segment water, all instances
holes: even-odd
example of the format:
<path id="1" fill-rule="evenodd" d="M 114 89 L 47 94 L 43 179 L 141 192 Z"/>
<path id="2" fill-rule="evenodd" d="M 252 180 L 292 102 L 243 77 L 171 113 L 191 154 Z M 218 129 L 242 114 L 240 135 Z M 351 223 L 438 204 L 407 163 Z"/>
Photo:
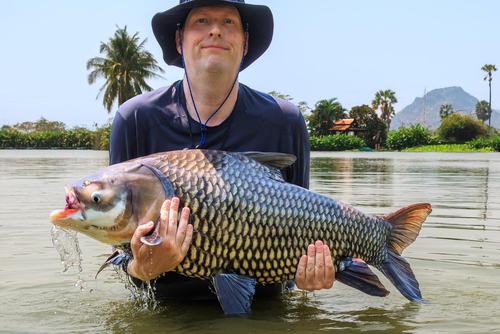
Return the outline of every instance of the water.
<path id="1" fill-rule="evenodd" d="M 0 150 L 0 295 L 1 333 L 119 333 L 184 332 L 205 333 L 228 332 L 273 332 L 284 331 L 305 333 L 321 330 L 345 332 L 394 333 L 500 333 L 500 155 L 495 153 L 473 154 L 394 153 L 374 152 L 312 153 L 311 189 L 350 204 L 368 213 L 386 214 L 413 203 L 430 202 L 434 210 L 424 225 L 419 237 L 403 254 L 413 268 L 424 296 L 431 303 L 422 305 L 410 303 L 375 269 L 384 284 L 392 293 L 386 298 L 371 297 L 337 282 L 332 289 L 311 294 L 295 293 L 280 298 L 254 300 L 252 315 L 246 318 L 225 316 L 217 303 L 163 303 L 155 310 L 141 309 L 129 298 L 130 294 L 113 269 L 107 269 L 95 280 L 95 273 L 110 253 L 109 247 L 80 234 L 78 238 L 83 257 L 82 273 L 76 265 L 63 274 L 65 269 L 51 239 L 51 225 L 47 218 L 52 210 L 64 208 L 65 203 L 64 184 L 81 178 L 107 165 L 107 152 L 79 151 Z M 87 282 L 83 291 L 77 281 Z"/>

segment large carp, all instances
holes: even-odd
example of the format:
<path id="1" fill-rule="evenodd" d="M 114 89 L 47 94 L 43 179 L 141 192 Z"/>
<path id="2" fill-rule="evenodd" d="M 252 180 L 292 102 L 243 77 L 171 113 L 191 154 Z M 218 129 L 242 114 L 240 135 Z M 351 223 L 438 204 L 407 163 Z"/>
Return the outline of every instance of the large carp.
<path id="1" fill-rule="evenodd" d="M 350 206 L 283 181 L 280 170 L 296 161 L 293 155 L 254 152 L 236 153 L 208 150 L 184 150 L 155 154 L 110 166 L 81 180 L 66 186 L 66 208 L 51 213 L 49 221 L 58 226 L 75 230 L 129 253 L 130 240 L 138 224 L 157 221 L 152 235 L 143 238 L 144 242 L 152 244 L 159 243 L 158 232 L 160 208 L 164 200 L 175 196 L 179 197 L 181 206 L 188 206 L 191 211 L 190 220 L 193 226 L 193 240 L 186 257 L 174 271 L 186 276 L 212 281 L 221 304 L 226 313 L 249 313 L 255 285 L 282 282 L 294 279 L 297 265 L 301 255 L 306 253 L 308 245 L 320 239 L 330 247 L 336 270 L 336 280 L 375 296 L 385 296 L 389 293 L 366 264 L 375 265 L 410 301 L 423 302 L 418 283 L 407 261 L 401 256 L 401 252 L 416 239 L 423 223 L 432 210 L 430 204 L 415 204 L 384 216 L 367 215 Z M 352 261 L 353 257 L 364 261 Z"/>

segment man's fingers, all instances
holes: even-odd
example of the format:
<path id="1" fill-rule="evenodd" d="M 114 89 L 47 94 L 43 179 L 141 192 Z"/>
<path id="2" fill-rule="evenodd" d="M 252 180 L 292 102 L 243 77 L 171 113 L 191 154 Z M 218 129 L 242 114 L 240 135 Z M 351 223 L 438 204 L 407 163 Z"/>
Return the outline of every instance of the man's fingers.
<path id="1" fill-rule="evenodd" d="M 306 271 L 306 267 L 308 259 L 308 255 L 303 255 L 300 259 L 297 269 L 295 277 L 295 283 L 301 290 L 305 281 Z"/>
<path id="2" fill-rule="evenodd" d="M 175 241 L 177 230 L 178 209 L 179 205 L 179 200 L 177 197 L 173 197 L 170 204 L 170 209 L 168 212 L 168 225 L 167 238 L 169 238 L 172 242 Z"/>
<path id="3" fill-rule="evenodd" d="M 319 290 L 323 288 L 323 282 L 325 275 L 325 268 L 324 251 L 324 247 L 322 241 L 317 240 L 315 244 L 315 250 L 316 254 L 315 259 L 315 290 Z"/>
<path id="4" fill-rule="evenodd" d="M 186 231 L 186 235 L 182 244 L 181 248 L 181 252 L 184 257 L 185 257 L 188 251 L 191 244 L 193 232 L 193 227 L 190 223 L 187 227 Z"/>
<path id="5" fill-rule="evenodd" d="M 335 279 L 335 270 L 331 256 L 331 254 L 328 246 L 324 244 L 324 251 L 325 271 L 325 282 L 328 284 L 324 287 L 328 289 L 332 287 Z"/>
<path id="6" fill-rule="evenodd" d="M 133 252 L 135 252 L 139 249 L 142 244 L 140 240 L 141 236 L 142 237 L 151 231 L 154 226 L 154 222 L 150 221 L 145 224 L 141 225 L 138 226 L 133 235 L 131 241 L 131 245 Z"/>
<path id="7" fill-rule="evenodd" d="M 189 208 L 183 208 L 181 212 L 181 216 L 180 218 L 176 236 L 176 244 L 179 249 L 182 245 L 186 236 L 186 232 L 188 223 L 189 215 Z"/>

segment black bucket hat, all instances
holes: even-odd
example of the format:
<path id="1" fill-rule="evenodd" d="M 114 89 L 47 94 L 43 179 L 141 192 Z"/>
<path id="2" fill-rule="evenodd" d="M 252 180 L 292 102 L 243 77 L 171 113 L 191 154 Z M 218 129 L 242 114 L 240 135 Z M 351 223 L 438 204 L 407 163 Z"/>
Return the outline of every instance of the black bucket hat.
<path id="1" fill-rule="evenodd" d="M 163 52 L 163 58 L 168 65 L 174 65 L 181 68 L 183 67 L 181 55 L 177 52 L 175 37 L 178 23 L 183 24 L 192 8 L 219 5 L 233 5 L 239 12 L 244 28 L 248 22 L 248 29 L 250 37 L 248 51 L 242 66 L 242 70 L 246 68 L 264 53 L 270 45 L 272 39 L 274 24 L 271 10 L 266 6 L 260 5 L 246 4 L 244 0 L 181 0 L 178 5 L 164 12 L 158 13 L 152 18 L 152 26 L 154 34 Z"/>

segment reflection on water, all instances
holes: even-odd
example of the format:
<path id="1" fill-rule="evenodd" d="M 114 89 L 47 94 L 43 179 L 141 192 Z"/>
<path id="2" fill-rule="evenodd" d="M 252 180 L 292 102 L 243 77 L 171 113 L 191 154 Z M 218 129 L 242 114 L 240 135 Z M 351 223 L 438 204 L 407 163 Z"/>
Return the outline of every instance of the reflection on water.
<path id="1" fill-rule="evenodd" d="M 279 331 L 308 332 L 319 330 L 337 330 L 341 332 L 400 333 L 428 332 L 472 333 L 500 331 L 500 190 L 500 156 L 496 154 L 452 154 L 352 152 L 313 153 L 311 164 L 311 189 L 372 214 L 386 214 L 413 203 L 430 202 L 434 208 L 415 243 L 406 249 L 403 255 L 410 263 L 424 295 L 432 303 L 420 305 L 410 303 L 375 269 L 382 282 L 392 293 L 386 298 L 371 297 L 339 283 L 330 290 L 306 294 L 295 292 L 278 299 L 258 299 L 254 301 L 252 315 L 248 317 L 226 317 L 216 302 L 195 303 L 161 302 L 157 310 L 137 309 L 114 270 L 106 270 L 95 280 L 95 272 L 110 253 L 109 247 L 81 235 L 79 239 L 83 257 L 81 279 L 86 281 L 89 288 L 82 292 L 73 285 L 78 277 L 78 268 L 71 268 L 65 275 L 58 255 L 51 242 L 51 227 L 47 217 L 52 210 L 65 207 L 64 184 L 81 178 L 107 165 L 107 152 L 79 151 L 0 151 L 0 293 L 2 300 L 0 307 L 4 327 L 0 331 L 16 333 L 36 332 L 67 333 L 73 332 L 130 333 L 179 331 L 184 332 L 275 332 Z"/>

